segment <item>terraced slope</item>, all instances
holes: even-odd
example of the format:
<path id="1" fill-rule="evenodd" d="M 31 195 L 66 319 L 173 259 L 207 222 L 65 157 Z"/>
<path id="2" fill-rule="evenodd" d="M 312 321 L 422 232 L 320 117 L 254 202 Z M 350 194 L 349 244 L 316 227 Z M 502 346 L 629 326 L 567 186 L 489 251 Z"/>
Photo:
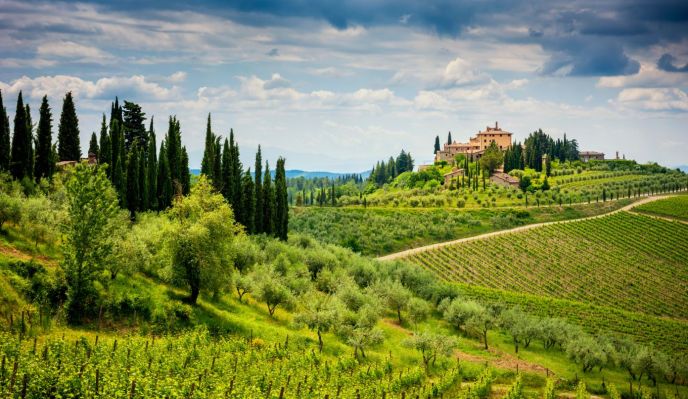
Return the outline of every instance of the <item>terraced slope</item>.
<path id="1" fill-rule="evenodd" d="M 445 280 L 471 284 L 503 290 L 584 302 L 654 315 L 688 319 L 688 225 L 624 212 L 605 217 L 575 222 L 549 225 L 538 228 L 443 247 L 410 255 L 407 259 L 425 267 Z"/>

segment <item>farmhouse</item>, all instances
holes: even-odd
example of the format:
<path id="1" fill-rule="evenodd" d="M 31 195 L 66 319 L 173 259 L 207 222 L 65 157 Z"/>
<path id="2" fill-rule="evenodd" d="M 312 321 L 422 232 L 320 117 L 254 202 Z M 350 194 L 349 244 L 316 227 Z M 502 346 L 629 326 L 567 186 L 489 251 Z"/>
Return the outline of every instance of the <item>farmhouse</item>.
<path id="1" fill-rule="evenodd" d="M 79 161 L 75 160 L 71 160 L 61 161 L 56 163 L 56 168 L 61 171 L 66 169 L 71 166 L 75 166 L 78 162 L 86 162 L 90 165 L 95 165 L 98 163 L 96 155 L 92 153 L 88 153 L 88 158 L 83 158 Z"/>
<path id="2" fill-rule="evenodd" d="M 435 155 L 435 161 L 439 162 L 443 161 L 448 162 L 452 162 L 457 154 L 462 154 L 474 160 L 479 159 L 492 142 L 494 141 L 501 150 L 505 150 L 511 147 L 512 143 L 512 133 L 502 130 L 498 125 L 497 121 L 494 127 L 486 127 L 486 131 L 479 131 L 475 136 L 470 138 L 468 143 L 458 143 L 455 141 L 450 144 L 445 144 L 443 149 L 438 151 Z"/>
<path id="3" fill-rule="evenodd" d="M 601 152 L 591 151 L 579 151 L 580 161 L 587 162 L 591 160 L 605 160 L 604 156 L 605 154 Z"/>
<path id="4" fill-rule="evenodd" d="M 502 172 L 497 172 L 490 176 L 490 181 L 496 184 L 509 187 L 519 187 L 519 179 L 506 173 Z"/>

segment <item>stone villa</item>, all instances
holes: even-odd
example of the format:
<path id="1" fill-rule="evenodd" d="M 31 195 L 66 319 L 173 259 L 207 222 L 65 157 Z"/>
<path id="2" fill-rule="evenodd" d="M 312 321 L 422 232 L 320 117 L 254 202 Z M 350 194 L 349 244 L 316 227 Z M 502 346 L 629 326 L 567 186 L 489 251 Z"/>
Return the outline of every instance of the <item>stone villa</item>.
<path id="1" fill-rule="evenodd" d="M 435 162 L 452 162 L 457 154 L 461 154 L 465 155 L 474 160 L 479 159 L 493 140 L 502 151 L 512 146 L 512 133 L 502 130 L 496 121 L 494 127 L 486 127 L 486 131 L 479 131 L 475 137 L 471 137 L 468 143 L 458 143 L 455 141 L 450 144 L 445 144 L 443 149 L 439 151 L 435 154 Z"/>
<path id="2" fill-rule="evenodd" d="M 591 160 L 599 160 L 603 161 L 605 158 L 605 154 L 601 152 L 591 151 L 581 151 L 579 152 L 580 160 L 584 162 L 588 162 Z M 618 155 L 617 153 L 617 157 L 618 159 Z"/>

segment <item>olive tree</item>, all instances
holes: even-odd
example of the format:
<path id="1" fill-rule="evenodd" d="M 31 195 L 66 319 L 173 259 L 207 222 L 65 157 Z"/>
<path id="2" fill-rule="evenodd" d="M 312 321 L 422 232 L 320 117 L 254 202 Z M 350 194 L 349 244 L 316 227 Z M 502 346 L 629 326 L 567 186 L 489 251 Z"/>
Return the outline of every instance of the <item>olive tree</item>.
<path id="1" fill-rule="evenodd" d="M 434 365 L 438 356 L 450 356 L 453 350 L 456 346 L 456 341 L 454 337 L 437 334 L 425 331 L 417 333 L 404 341 L 405 346 L 418 350 L 421 354 L 425 369 L 427 374 L 430 365 Z"/>
<path id="2" fill-rule="evenodd" d="M 392 310 L 396 312 L 399 324 L 402 324 L 402 319 L 401 312 L 406 309 L 408 302 L 412 296 L 411 292 L 406 288 L 397 280 L 387 280 L 374 286 L 374 289 L 378 294 L 387 304 Z"/>
<path id="3" fill-rule="evenodd" d="M 212 184 L 202 175 L 188 196 L 177 198 L 167 213 L 172 223 L 167 241 L 172 257 L 171 271 L 174 281 L 190 289 L 189 303 L 195 304 L 202 288 L 206 289 L 216 295 L 228 286 L 233 268 L 233 239 L 242 232 L 241 227 L 235 223 L 233 211 L 222 195 L 214 191 Z"/>
<path id="4" fill-rule="evenodd" d="M 257 299 L 265 303 L 267 307 L 270 316 L 273 317 L 278 306 L 282 306 L 290 310 L 294 303 L 294 295 L 287 283 L 287 278 L 277 273 L 271 265 L 261 265 L 252 272 L 251 276 L 255 282 L 255 291 Z"/>
<path id="5" fill-rule="evenodd" d="M 582 366 L 583 372 L 591 371 L 594 367 L 598 366 L 600 367 L 606 364 L 608 360 L 607 354 L 602 346 L 592 336 L 585 334 L 583 334 L 570 341 L 566 345 L 566 352 L 570 359 Z"/>
<path id="6" fill-rule="evenodd" d="M 329 331 L 336 323 L 339 315 L 339 307 L 335 298 L 330 295 L 324 294 L 318 291 L 314 291 L 303 297 L 304 308 L 294 316 L 296 325 L 304 325 L 311 330 L 316 331 L 318 338 L 318 344 L 319 352 L 322 352 L 323 344 L 322 333 Z"/>

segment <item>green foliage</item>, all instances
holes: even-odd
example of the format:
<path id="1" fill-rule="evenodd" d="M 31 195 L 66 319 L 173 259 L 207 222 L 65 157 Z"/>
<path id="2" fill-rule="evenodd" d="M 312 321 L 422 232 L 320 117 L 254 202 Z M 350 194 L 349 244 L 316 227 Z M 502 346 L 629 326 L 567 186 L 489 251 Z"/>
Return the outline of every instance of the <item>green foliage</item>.
<path id="1" fill-rule="evenodd" d="M 523 388 L 523 384 L 521 375 L 519 375 L 506 393 L 503 397 L 503 399 L 523 399 L 524 397 Z"/>
<path id="2" fill-rule="evenodd" d="M 28 112 L 28 108 L 24 106 L 21 90 L 17 100 L 17 105 L 14 118 L 14 130 L 12 138 L 11 153 L 10 172 L 15 179 L 20 180 L 26 176 L 31 177 L 33 174 L 33 161 L 32 146 L 33 142 L 32 129 L 30 121 L 31 118 Z"/>
<path id="3" fill-rule="evenodd" d="M 318 291 L 314 291 L 304 296 L 303 295 L 302 300 L 304 304 L 303 310 L 295 314 L 294 320 L 297 325 L 304 325 L 308 328 L 317 332 L 319 344 L 319 351 L 322 352 L 323 346 L 322 333 L 326 332 L 335 326 L 339 318 L 339 304 L 335 298 L 331 296 Z"/>
<path id="4" fill-rule="evenodd" d="M 451 355 L 456 345 L 456 341 L 454 337 L 441 335 L 425 331 L 419 333 L 415 333 L 409 338 L 404 341 L 404 345 L 414 349 L 420 352 L 427 373 L 430 366 L 434 366 L 438 356 L 441 357 L 447 357 Z"/>
<path id="5" fill-rule="evenodd" d="M 71 92 L 68 92 L 65 96 L 62 109 L 58 131 L 58 155 L 60 161 L 79 161 L 81 157 L 80 141 L 79 134 L 78 119 L 73 99 Z"/>
<path id="6" fill-rule="evenodd" d="M 214 192 L 210 183 L 202 176 L 188 197 L 179 197 L 167 214 L 172 222 L 168 236 L 167 244 L 171 254 L 171 280 L 190 289 L 189 303 L 195 304 L 201 289 L 208 290 L 216 296 L 229 286 L 229 279 L 233 265 L 233 248 L 231 244 L 240 230 L 234 222 L 233 212 L 222 196 Z"/>
<path id="7" fill-rule="evenodd" d="M 655 215 L 672 217 L 683 220 L 688 220 L 688 195 L 680 195 L 677 196 L 647 203 L 634 208 L 634 210 Z"/>
<path id="8" fill-rule="evenodd" d="M 92 314 L 97 299 L 94 284 L 99 272 L 103 269 L 112 249 L 109 240 L 113 227 L 112 220 L 117 211 L 117 197 L 102 168 L 94 168 L 80 163 L 74 170 L 65 187 L 67 195 L 66 216 L 63 226 L 64 236 L 62 246 L 64 257 L 62 264 L 66 277 L 68 289 L 67 315 L 70 322 L 77 322 Z"/>
<path id="9" fill-rule="evenodd" d="M 8 194 L 4 192 L 0 192 L 0 230 L 7 222 L 14 223 L 19 222 L 22 216 L 21 209 L 21 203 L 20 199 L 15 196 Z"/>
<path id="10" fill-rule="evenodd" d="M 493 174 L 495 170 L 501 166 L 504 162 L 504 156 L 502 152 L 497 145 L 495 141 L 492 141 L 489 146 L 485 151 L 479 162 L 480 162 L 481 167 L 491 175 Z"/>
<path id="11" fill-rule="evenodd" d="M 0 171 L 9 171 L 10 161 L 10 130 L 9 119 L 6 108 L 5 108 L 2 97 L 2 93 L 0 91 Z"/>
<path id="12" fill-rule="evenodd" d="M 52 137 L 52 117 L 50 108 L 48 104 L 47 96 L 44 95 L 40 109 L 40 117 L 36 132 L 36 147 L 34 171 L 34 176 L 37 181 L 44 178 L 52 177 L 55 167 L 55 160 L 53 156 Z"/>
<path id="13" fill-rule="evenodd" d="M 542 399 L 556 399 L 557 397 L 555 389 L 555 380 L 551 378 L 547 380 L 544 391 L 543 392 Z M 616 397 L 611 396 L 611 399 L 620 399 L 618 396 Z M 610 393 L 611 395 L 613 385 L 610 388 Z"/>

